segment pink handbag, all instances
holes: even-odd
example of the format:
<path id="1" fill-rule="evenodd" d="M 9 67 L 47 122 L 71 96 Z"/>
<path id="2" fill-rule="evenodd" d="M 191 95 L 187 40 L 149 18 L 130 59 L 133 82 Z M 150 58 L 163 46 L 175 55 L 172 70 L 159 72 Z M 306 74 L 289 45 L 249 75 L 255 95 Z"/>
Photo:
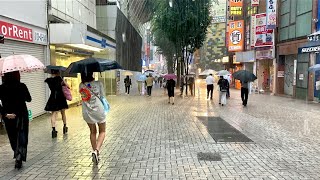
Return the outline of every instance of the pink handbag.
<path id="1" fill-rule="evenodd" d="M 68 86 L 63 82 L 64 84 L 62 86 L 62 90 L 65 97 L 68 101 L 72 101 L 72 97 L 71 92 Z"/>

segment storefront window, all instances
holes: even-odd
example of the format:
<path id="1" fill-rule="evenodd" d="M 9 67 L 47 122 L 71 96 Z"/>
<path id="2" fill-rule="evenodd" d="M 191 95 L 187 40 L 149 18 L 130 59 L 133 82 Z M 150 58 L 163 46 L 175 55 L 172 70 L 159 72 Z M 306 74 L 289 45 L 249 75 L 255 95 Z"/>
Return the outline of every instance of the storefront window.
<path id="1" fill-rule="evenodd" d="M 64 79 L 69 86 L 70 86 L 73 99 L 71 100 L 73 101 L 68 101 L 69 104 L 80 102 L 81 98 L 79 92 L 79 85 L 81 81 L 80 73 L 79 75 L 78 73 L 78 77 L 65 77 Z M 56 53 L 55 58 L 56 56 L 56 65 L 58 66 L 62 66 L 67 67 L 73 62 L 81 60 L 88 57 L 89 56 L 84 56 L 69 54 L 62 55 L 62 53 Z"/>

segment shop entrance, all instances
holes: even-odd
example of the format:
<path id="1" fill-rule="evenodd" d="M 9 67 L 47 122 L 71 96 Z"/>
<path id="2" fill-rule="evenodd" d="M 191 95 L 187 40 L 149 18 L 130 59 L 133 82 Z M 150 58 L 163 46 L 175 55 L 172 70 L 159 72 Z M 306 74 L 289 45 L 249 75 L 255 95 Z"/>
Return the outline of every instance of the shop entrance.
<path id="1" fill-rule="evenodd" d="M 308 92 L 308 80 L 309 72 L 308 74 L 309 62 L 309 54 L 307 53 L 305 54 L 300 54 L 298 55 L 297 66 L 297 75 L 296 80 L 297 78 L 296 91 L 296 98 L 300 99 L 307 100 Z"/>

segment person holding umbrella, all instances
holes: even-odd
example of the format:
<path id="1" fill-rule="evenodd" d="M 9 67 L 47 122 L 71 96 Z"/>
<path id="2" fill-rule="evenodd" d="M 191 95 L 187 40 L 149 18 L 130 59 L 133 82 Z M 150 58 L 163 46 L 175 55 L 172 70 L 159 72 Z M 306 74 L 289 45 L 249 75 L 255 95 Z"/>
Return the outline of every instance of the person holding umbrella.
<path id="1" fill-rule="evenodd" d="M 66 134 L 68 131 L 66 115 L 65 110 L 69 108 L 68 107 L 67 101 L 62 89 L 62 86 L 68 86 L 60 75 L 59 70 L 51 70 L 52 77 L 46 79 L 45 81 L 48 85 L 51 92 L 50 96 L 45 107 L 45 110 L 48 111 L 52 112 L 51 117 L 52 134 L 52 138 L 56 138 L 57 136 L 58 131 L 56 131 L 56 121 L 58 113 L 60 112 L 62 116 L 63 124 L 64 122 L 63 130 L 63 134 Z"/>
<path id="2" fill-rule="evenodd" d="M 100 99 L 104 96 L 104 89 L 102 83 L 94 80 L 93 74 L 91 71 L 86 73 L 81 73 L 81 82 L 79 86 L 80 92 L 82 99 L 82 112 L 83 118 L 87 123 L 90 130 L 90 139 L 92 147 L 92 160 L 95 164 L 99 164 L 99 154 L 101 150 L 102 145 L 105 138 L 106 120 L 106 116 L 103 104 Z M 97 125 L 99 130 L 98 139 L 97 136 Z"/>
<path id="3" fill-rule="evenodd" d="M 249 90 L 249 83 L 252 82 L 258 78 L 253 74 L 251 72 L 244 70 L 240 70 L 236 72 L 233 75 L 234 78 L 240 80 L 241 84 L 241 97 L 243 106 L 247 106 Z"/>
<path id="4" fill-rule="evenodd" d="M 166 86 L 168 93 L 169 100 L 168 103 L 169 105 L 171 102 L 171 98 L 172 100 L 172 105 L 174 105 L 174 90 L 176 85 L 175 81 L 171 78 L 167 81 Z"/>
<path id="5" fill-rule="evenodd" d="M 10 142 L 11 147 L 14 152 L 14 157 L 16 160 L 15 164 L 15 168 L 20 169 L 22 166 L 22 161 L 26 161 L 27 155 L 28 136 L 29 126 L 28 111 L 27 107 L 26 102 L 31 102 L 32 98 L 26 85 L 20 82 L 20 75 L 19 71 L 5 73 L 2 79 L 3 84 L 0 87 L 0 99 L 2 103 L 1 112 L 5 125 L 6 129 Z"/>
<path id="6" fill-rule="evenodd" d="M 15 164 L 15 168 L 20 169 L 22 166 L 22 162 L 27 160 L 27 156 L 28 136 L 29 128 L 29 124 L 28 111 L 27 107 L 26 102 L 31 102 L 32 98 L 26 85 L 20 82 L 20 72 L 30 72 L 44 69 L 44 66 L 42 62 L 36 58 L 30 55 L 24 54 L 26 55 L 13 55 L 0 59 L 0 74 L 4 76 L 2 76 L 2 85 L 0 85 L 0 99 L 2 103 L 0 110 L 2 117 L 4 121 L 11 147 L 14 152 Z"/>

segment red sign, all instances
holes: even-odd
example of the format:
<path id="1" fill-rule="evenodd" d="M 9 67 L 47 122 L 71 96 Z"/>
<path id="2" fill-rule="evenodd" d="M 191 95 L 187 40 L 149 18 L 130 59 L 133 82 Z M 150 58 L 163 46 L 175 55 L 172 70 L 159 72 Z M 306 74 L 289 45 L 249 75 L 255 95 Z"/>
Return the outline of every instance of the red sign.
<path id="1" fill-rule="evenodd" d="M 266 14 L 264 13 L 260 14 L 256 14 L 255 16 L 256 18 L 255 29 L 255 47 L 262 47 L 269 46 L 273 46 L 273 30 L 271 29 L 267 29 L 266 18 Z"/>
<path id="2" fill-rule="evenodd" d="M 31 29 L 24 27 L 20 26 L 5 22 L 1 21 L 0 22 L 0 34 L 4 35 L 6 37 L 4 38 L 9 38 L 21 40 L 32 42 L 33 40 L 33 36 L 32 29 Z"/>

